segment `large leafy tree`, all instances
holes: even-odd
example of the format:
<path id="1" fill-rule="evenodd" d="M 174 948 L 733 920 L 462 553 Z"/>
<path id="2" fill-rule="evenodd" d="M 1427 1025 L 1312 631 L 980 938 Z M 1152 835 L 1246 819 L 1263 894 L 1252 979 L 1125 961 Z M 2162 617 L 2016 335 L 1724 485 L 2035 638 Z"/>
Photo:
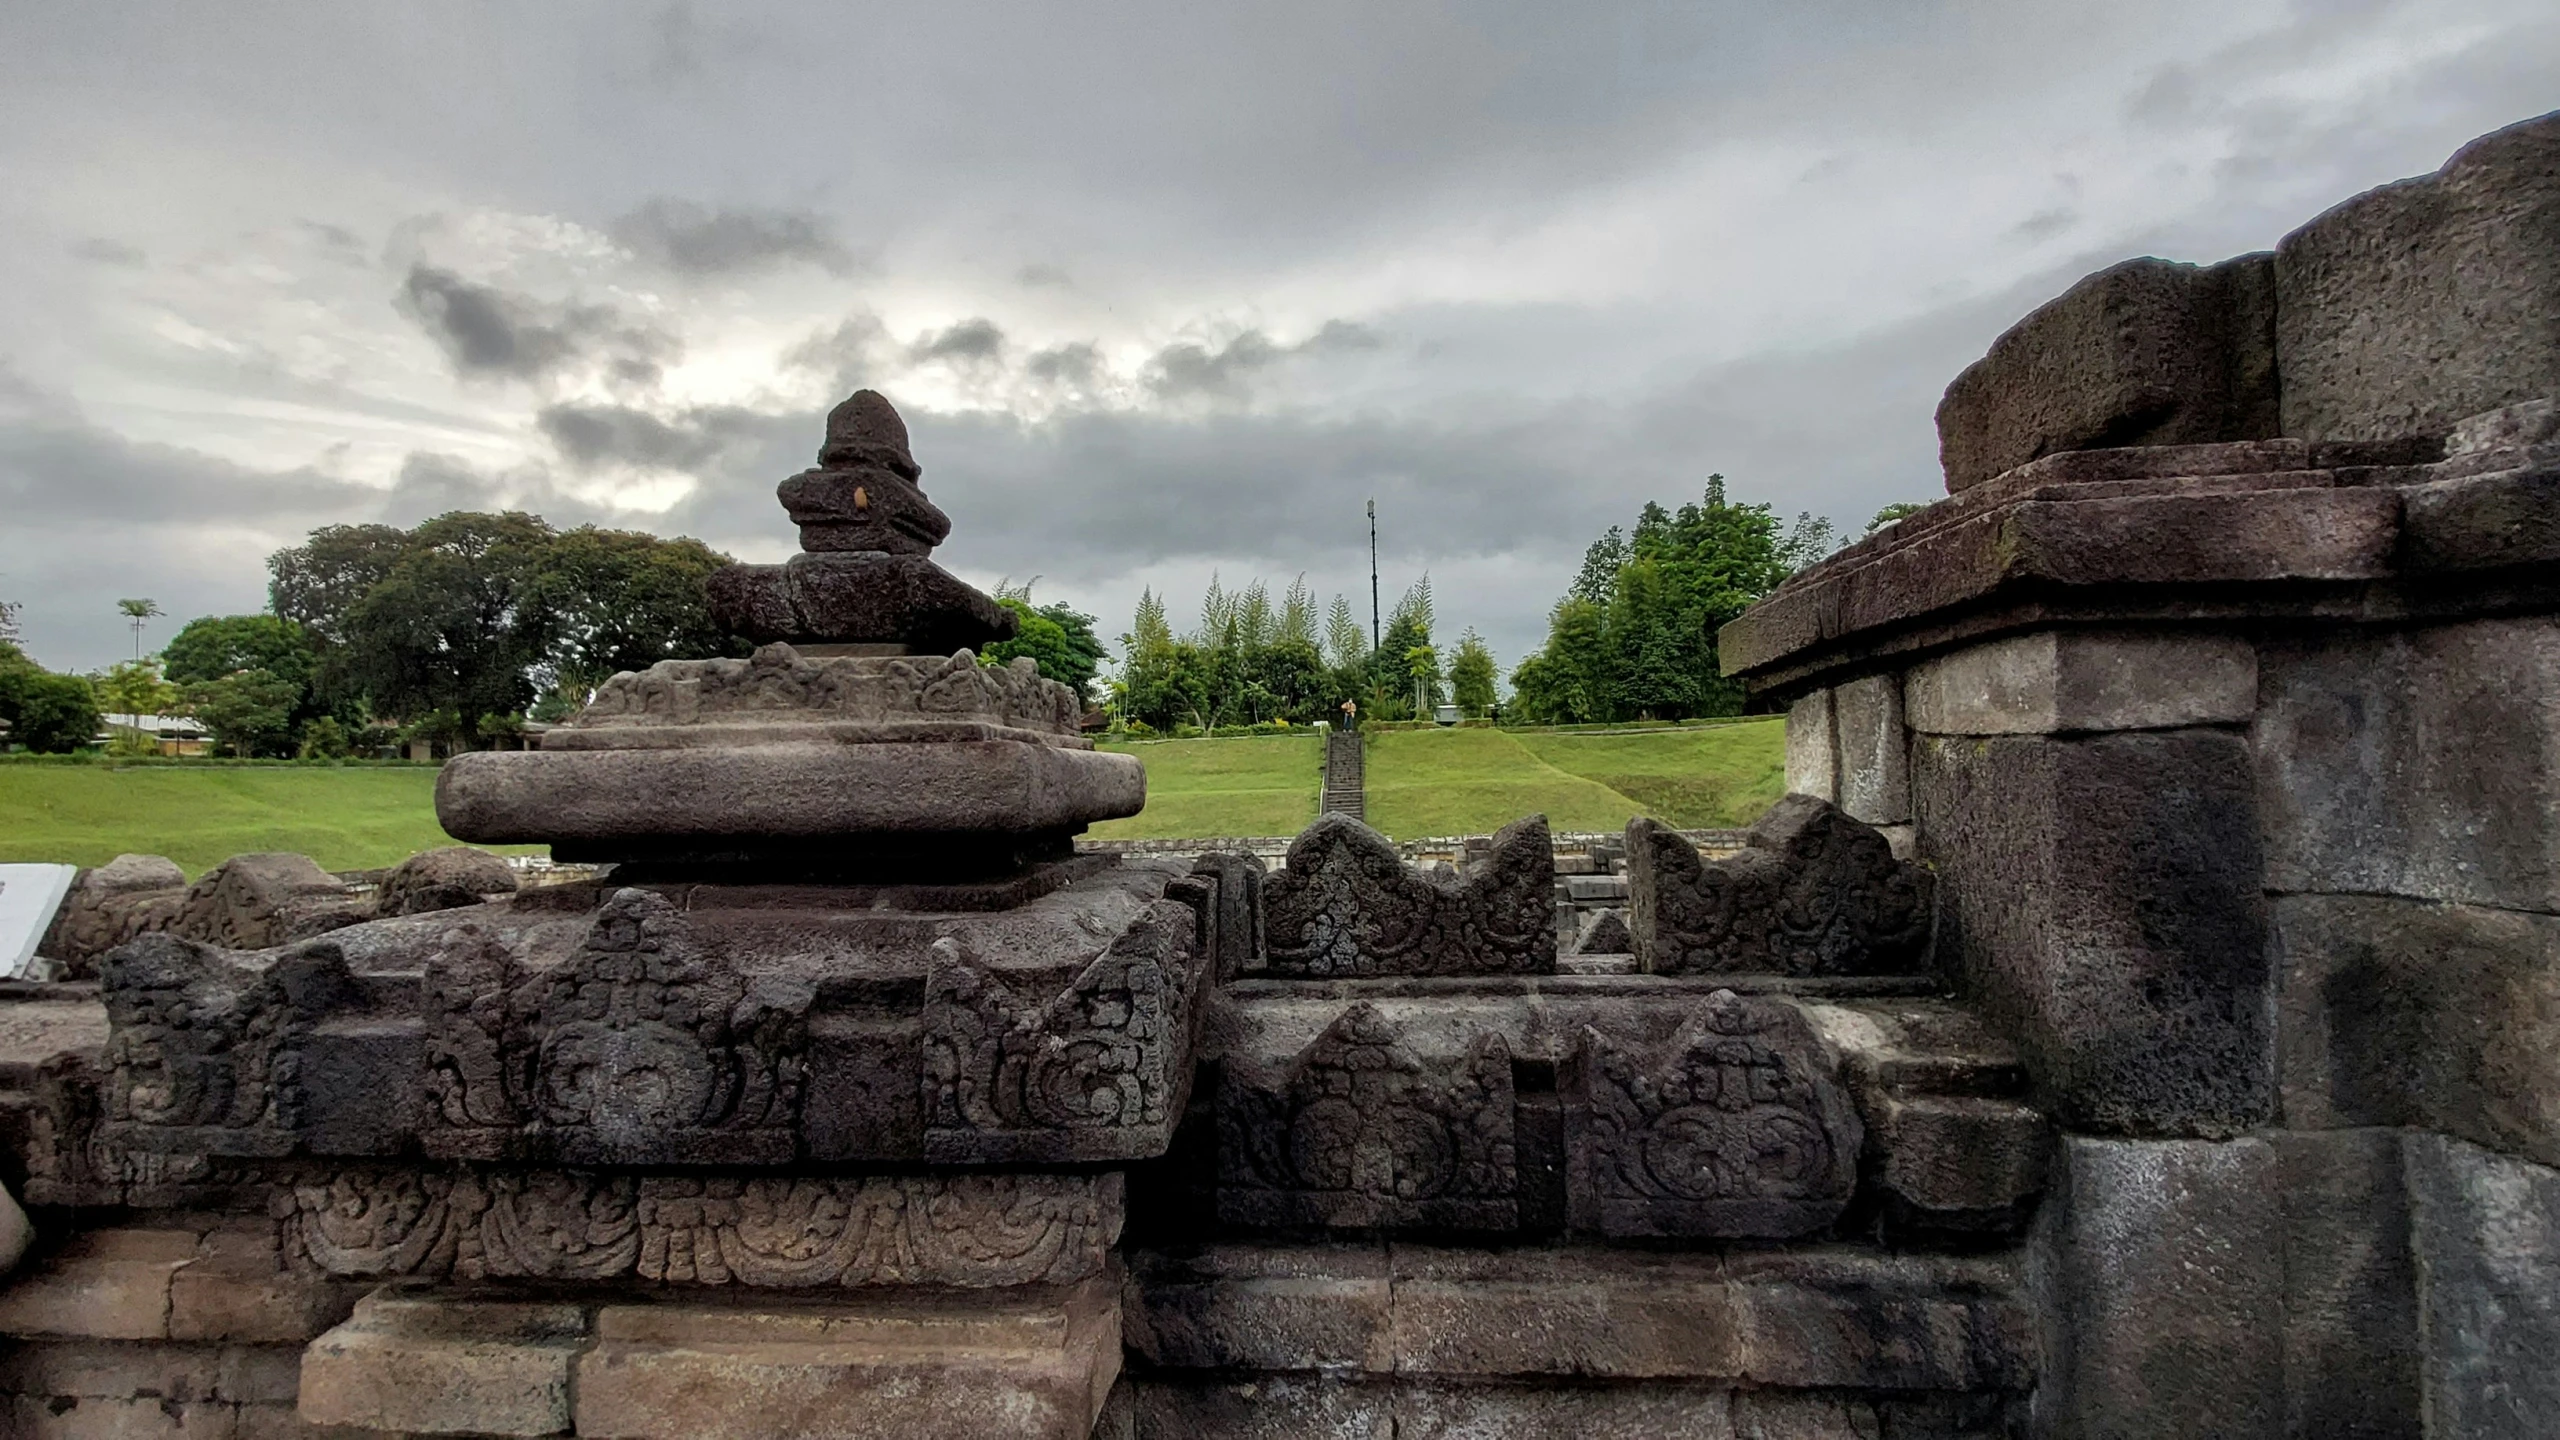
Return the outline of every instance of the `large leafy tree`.
<path id="1" fill-rule="evenodd" d="M 452 512 L 408 530 L 387 526 L 328 526 L 270 559 L 272 607 L 277 617 L 298 625 L 314 651 L 311 690 L 322 705 L 409 724 L 443 723 L 464 743 L 500 729 L 545 692 L 570 709 L 602 678 L 669 659 L 743 652 L 710 618 L 702 582 L 729 559 L 696 541 L 585 527 L 561 533 L 531 514 Z"/>
<path id="2" fill-rule="evenodd" d="M 1785 530 L 1769 506 L 1729 502 L 1722 475 L 1710 476 L 1703 498 L 1672 511 L 1648 502 L 1631 532 L 1614 526 L 1589 548 L 1577 578 L 1551 614 L 1549 642 L 1514 671 L 1515 714 L 1548 724 L 1645 718 L 1672 719 L 1738 711 L 1742 693 L 1718 673 L 1714 632 L 1796 570 L 1829 552 L 1834 542 L 1828 522 L 1806 514 Z"/>

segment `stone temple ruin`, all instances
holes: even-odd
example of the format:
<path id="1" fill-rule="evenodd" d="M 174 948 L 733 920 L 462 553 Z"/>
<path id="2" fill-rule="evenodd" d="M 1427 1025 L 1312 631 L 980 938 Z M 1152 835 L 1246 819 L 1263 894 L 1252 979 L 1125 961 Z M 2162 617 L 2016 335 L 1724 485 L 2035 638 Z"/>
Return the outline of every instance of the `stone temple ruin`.
<path id="1" fill-rule="evenodd" d="M 1078 1437 L 2525 1437 L 2560 1425 L 2560 182 L 2560 116 L 2478 141 L 2440 173 L 2347 202 L 2262 255 L 2201 269 L 2143 260 L 2096 274 L 2004 335 L 1941 408 L 1949 499 L 1803 573 L 1722 633 L 1726 665 L 1788 720 L 1789 795 L 1726 855 L 1640 819 L 1624 837 L 1625 902 L 1582 930 L 1625 964 L 1560 954 L 1556 858 L 1537 816 L 1427 871 L 1349 815 L 1323 815 L 1270 873 L 1253 856 L 1080 853 L 1075 833 L 1143 803 L 1139 765 L 1089 748 L 1064 687 L 973 658 L 1010 619 L 928 558 L 947 534 L 892 409 L 866 392 L 833 413 L 819 467 L 781 486 L 805 552 L 717 577 L 714 602 L 758 652 L 620 676 L 536 751 L 457 758 L 437 796 L 451 832 L 613 867 L 601 880 L 514 890 L 449 855 L 361 903 L 265 856 L 185 886 L 137 861 L 86 876 L 52 943 L 98 978 L 16 987 L 0 1002 L 0 1170 L 36 1237 L 0 1291 L 0 1391 L 10 1434 Z"/>

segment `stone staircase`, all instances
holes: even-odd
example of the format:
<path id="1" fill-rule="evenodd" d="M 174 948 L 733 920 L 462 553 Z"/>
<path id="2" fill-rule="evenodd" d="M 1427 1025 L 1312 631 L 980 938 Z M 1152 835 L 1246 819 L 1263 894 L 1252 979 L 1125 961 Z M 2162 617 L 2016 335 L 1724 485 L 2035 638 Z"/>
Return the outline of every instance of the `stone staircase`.
<path id="1" fill-rule="evenodd" d="M 1365 777 L 1362 738 L 1358 732 L 1337 730 L 1328 734 L 1320 804 L 1320 812 L 1345 814 L 1365 821 Z"/>

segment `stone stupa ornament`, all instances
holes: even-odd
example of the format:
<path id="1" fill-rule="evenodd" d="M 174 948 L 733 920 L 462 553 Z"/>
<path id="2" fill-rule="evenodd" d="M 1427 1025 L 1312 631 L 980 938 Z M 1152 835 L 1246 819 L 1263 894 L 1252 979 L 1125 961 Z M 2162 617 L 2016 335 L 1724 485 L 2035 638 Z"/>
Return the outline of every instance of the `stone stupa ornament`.
<path id="1" fill-rule="evenodd" d="M 671 661 L 611 678 L 579 716 L 545 734 L 538 751 L 466 753 L 447 765 L 436 788 L 439 818 L 454 837 L 481 843 L 547 843 L 558 859 L 686 868 L 735 865 L 892 878 L 930 866 L 937 874 L 1005 875 L 1071 853 L 1073 835 L 1093 821 L 1135 814 L 1144 805 L 1144 770 L 1134 758 L 1095 751 L 1079 732 L 1081 705 L 1071 689 L 1040 677 L 1030 659 L 984 667 L 972 651 L 1015 633 L 1014 615 L 931 560 L 951 522 L 923 493 L 903 422 L 884 396 L 863 389 L 831 412 L 818 466 L 782 482 L 778 496 L 800 529 L 804 550 L 781 565 L 730 565 L 708 581 L 714 619 L 761 646 L 751 658 Z"/>

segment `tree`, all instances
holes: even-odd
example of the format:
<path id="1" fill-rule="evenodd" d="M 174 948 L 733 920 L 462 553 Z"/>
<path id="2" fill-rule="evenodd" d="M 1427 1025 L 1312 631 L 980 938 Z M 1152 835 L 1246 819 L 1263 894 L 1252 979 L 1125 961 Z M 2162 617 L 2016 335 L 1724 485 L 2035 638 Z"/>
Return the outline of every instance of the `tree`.
<path id="1" fill-rule="evenodd" d="M 37 753 L 69 753 L 92 743 L 102 721 L 90 682 L 78 676 L 54 674 L 31 661 L 12 642 L 0 641 L 0 723 L 7 724 L 11 740 Z"/>
<path id="2" fill-rule="evenodd" d="M 147 658 L 115 664 L 102 674 L 92 677 L 91 683 L 97 699 L 107 714 L 135 717 L 149 717 L 168 713 L 179 701 L 178 689 L 163 678 L 161 663 L 158 659 Z"/>
<path id="3" fill-rule="evenodd" d="M 1871 535 L 1927 508 L 1929 502 L 1898 502 L 1881 507 L 1866 525 L 1866 533 Z"/>
<path id="4" fill-rule="evenodd" d="M 1473 629 L 1469 628 L 1463 632 L 1458 646 L 1450 662 L 1448 674 L 1452 700 L 1468 718 L 1485 718 L 1496 704 L 1496 664 L 1489 649 Z"/>
<path id="5" fill-rule="evenodd" d="M 1024 655 L 1034 659 L 1043 677 L 1065 684 L 1075 691 L 1080 704 L 1091 704 L 1090 687 L 1103 662 L 1110 658 L 1093 628 L 1096 619 L 1060 602 L 1033 608 L 1030 593 L 1039 576 L 1017 588 L 1000 582 L 995 593 L 998 603 L 1017 615 L 1019 627 L 1016 639 L 992 643 L 979 656 L 985 664 L 1002 664 Z"/>
<path id="6" fill-rule="evenodd" d="M 300 689 L 288 681 L 264 670 L 242 670 L 215 680 L 198 682 L 186 688 L 186 702 L 193 716 L 207 727 L 217 745 L 240 757 L 290 754 L 295 708 L 301 697 Z"/>
<path id="7" fill-rule="evenodd" d="M 1551 616 L 1548 645 L 1514 672 L 1515 715 L 1548 722 L 1617 720 L 1643 716 L 1670 719 L 1738 710 L 1742 693 L 1718 673 L 1714 633 L 1793 572 L 1835 548 L 1830 522 L 1805 513 L 1783 532 L 1770 506 L 1731 503 L 1721 475 L 1710 475 L 1703 498 L 1672 511 L 1651 502 L 1643 507 L 1631 532 L 1613 527 L 1587 550 L 1580 572 Z"/>
<path id="8" fill-rule="evenodd" d="M 477 716 L 518 716 L 538 694 L 571 708 L 605 677 L 665 660 L 745 653 L 710 617 L 703 582 L 729 559 L 696 541 L 585 527 L 561 533 L 530 514 L 452 512 L 407 530 L 389 526 L 335 526 L 313 531 L 308 542 L 270 557 L 271 606 L 277 617 L 300 625 L 316 657 L 311 686 L 315 703 L 353 719 L 368 713 L 413 722 L 440 711 L 460 717 L 455 739 L 467 742 L 482 731 Z"/>
<path id="9" fill-rule="evenodd" d="M 576 676 L 591 686 L 619 672 L 644 670 L 662 660 L 719 655 L 737 648 L 710 615 L 704 586 L 710 575 L 730 562 L 727 557 L 692 539 L 667 540 L 643 533 L 582 527 L 555 535 L 541 549 L 535 565 L 535 602 L 543 611 L 545 680 Z"/>
<path id="10" fill-rule="evenodd" d="M 1338 671 L 1351 671 L 1365 663 L 1370 649 L 1370 636 L 1358 622 L 1353 608 L 1344 596 L 1335 595 L 1325 623 L 1324 652 L 1328 663 Z"/>
<path id="11" fill-rule="evenodd" d="M 166 613 L 150 598 L 128 598 L 117 600 L 118 609 L 128 620 L 133 631 L 135 648 L 134 659 L 140 660 L 142 652 L 142 636 L 147 621 Z"/>
<path id="12" fill-rule="evenodd" d="M 201 617 L 185 625 L 161 652 L 167 680 L 180 685 L 215 680 L 240 670 L 259 669 L 301 687 L 309 686 L 317 660 L 308 632 L 297 622 L 269 614 Z"/>

